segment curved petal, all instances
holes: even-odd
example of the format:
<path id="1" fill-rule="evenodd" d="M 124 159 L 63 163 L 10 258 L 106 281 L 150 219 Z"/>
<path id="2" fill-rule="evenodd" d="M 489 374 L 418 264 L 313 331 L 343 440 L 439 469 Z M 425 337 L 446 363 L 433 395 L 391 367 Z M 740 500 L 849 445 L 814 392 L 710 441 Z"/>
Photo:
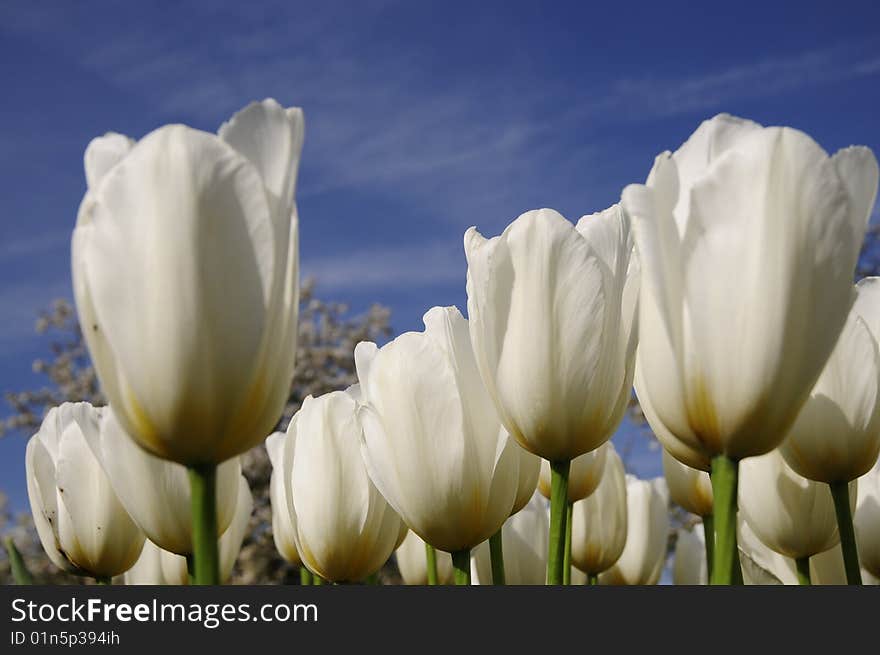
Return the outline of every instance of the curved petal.
<path id="1" fill-rule="evenodd" d="M 118 385 L 106 387 L 119 418 L 133 437 L 156 454 L 190 465 L 221 461 L 237 453 L 216 452 L 215 444 L 224 442 L 228 431 L 250 446 L 255 435 L 243 433 L 234 417 L 247 414 L 264 399 L 250 386 L 263 340 L 276 263 L 273 229 L 263 183 L 252 165 L 216 137 L 181 126 L 166 126 L 149 134 L 105 176 L 84 207 L 91 229 L 82 258 L 98 325 L 112 349 L 117 367 Z"/>
<path id="2" fill-rule="evenodd" d="M 133 139 L 121 134 L 111 132 L 94 139 L 88 144 L 84 154 L 84 167 L 88 188 L 93 189 L 97 187 L 105 174 L 127 155 L 135 144 Z"/>
<path id="3" fill-rule="evenodd" d="M 235 514 L 228 528 L 219 539 L 218 547 L 220 579 L 225 584 L 230 579 L 235 563 L 246 535 L 253 509 L 253 497 L 246 479 L 243 475 L 239 475 L 236 489 L 236 503 Z"/>

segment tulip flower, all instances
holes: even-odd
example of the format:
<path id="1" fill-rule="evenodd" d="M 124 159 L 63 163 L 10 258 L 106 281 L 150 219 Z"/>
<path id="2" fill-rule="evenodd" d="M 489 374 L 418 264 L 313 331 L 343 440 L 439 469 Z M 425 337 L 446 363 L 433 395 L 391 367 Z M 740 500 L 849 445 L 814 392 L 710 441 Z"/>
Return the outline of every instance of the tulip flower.
<path id="1" fill-rule="evenodd" d="M 544 585 L 546 576 L 546 564 L 549 541 L 548 535 L 549 519 L 545 503 L 540 496 L 535 496 L 522 510 L 506 521 L 501 531 L 504 544 L 504 569 L 505 585 Z M 495 579 L 488 544 L 483 543 L 473 550 L 472 554 L 479 584 L 489 584 Z"/>
<path id="2" fill-rule="evenodd" d="M 123 429 L 111 407 L 105 407 L 101 412 L 99 429 L 86 435 L 93 454 L 100 463 L 121 503 L 134 521 L 152 542 L 162 549 L 186 557 L 192 556 L 194 548 L 191 492 L 186 468 L 182 465 L 155 457 L 138 446 Z M 238 479 L 242 473 L 238 457 L 219 465 L 216 478 L 217 522 L 215 539 L 225 532 L 233 518 L 237 503 Z"/>
<path id="3" fill-rule="evenodd" d="M 372 481 L 409 527 L 430 545 L 452 554 L 457 584 L 470 584 L 470 549 L 494 535 L 510 515 L 518 492 L 521 458 L 518 445 L 501 427 L 497 414 L 477 370 L 466 320 L 455 307 L 434 307 L 424 315 L 425 332 L 406 332 L 379 349 L 372 343 L 362 342 L 355 348 L 355 361 L 365 404 L 359 409 L 364 428 L 363 456 Z"/>
<path id="4" fill-rule="evenodd" d="M 850 147 L 830 156 L 807 135 L 791 128 L 766 127 L 723 114 L 704 122 L 678 151 L 659 155 L 645 185 L 630 185 L 623 190 L 622 204 L 632 219 L 642 270 L 639 305 L 639 372 L 637 390 L 640 400 L 647 399 L 658 438 L 679 441 L 681 454 L 667 444 L 674 456 L 695 466 L 695 459 L 712 462 L 716 543 L 713 582 L 726 584 L 734 578 L 737 463 L 744 458 L 765 454 L 781 444 L 835 346 L 853 301 L 852 277 L 877 188 L 878 165 L 869 148 Z"/>
<path id="5" fill-rule="evenodd" d="M 360 582 L 377 571 L 388 559 L 394 550 L 400 533 L 400 519 L 370 479 L 365 468 L 361 453 L 363 430 L 357 413 L 358 403 L 352 395 L 343 391 L 335 391 L 316 398 L 307 397 L 288 428 L 287 437 L 293 452 L 288 485 L 296 519 L 296 548 L 307 567 L 324 579 L 335 582 Z"/>
<path id="6" fill-rule="evenodd" d="M 467 286 L 470 329 L 480 373 L 506 429 L 523 447 L 549 461 L 557 482 L 559 500 L 551 500 L 551 541 L 547 580 L 552 584 L 563 583 L 567 484 L 571 460 L 603 445 L 618 427 L 630 397 L 636 341 L 634 323 L 639 268 L 633 254 L 629 220 L 617 204 L 602 212 L 581 218 L 576 227 L 553 210 L 545 209 L 523 213 L 498 236 L 487 240 L 471 227 L 464 236 L 468 267 Z"/>
<path id="7" fill-rule="evenodd" d="M 878 461 L 871 470 L 861 477 L 858 481 L 857 503 L 854 517 L 855 533 L 862 566 L 873 576 L 880 577 L 880 461 Z"/>
<path id="8" fill-rule="evenodd" d="M 848 500 L 847 484 L 868 472 L 880 454 L 880 353 L 877 348 L 880 335 L 880 278 L 865 278 L 856 285 L 857 298 L 838 341 L 824 369 L 786 439 L 779 450 L 793 470 L 807 478 L 828 484 L 834 499 L 848 581 L 852 584 L 861 584 L 859 560 Z"/>
<path id="9" fill-rule="evenodd" d="M 575 567 L 587 575 L 588 584 L 597 584 L 599 574 L 611 567 L 619 559 L 627 541 L 627 487 L 623 462 L 611 443 L 602 448 L 607 450 L 604 467 L 600 481 L 594 492 L 582 500 L 576 502 L 573 507 L 571 560 Z"/>
<path id="10" fill-rule="evenodd" d="M 175 584 L 166 580 L 163 574 L 161 563 L 161 556 L 162 550 L 148 539 L 144 543 L 141 553 L 135 564 L 122 575 L 122 583 L 126 585 L 158 585 Z"/>
<path id="11" fill-rule="evenodd" d="M 276 549 L 284 560 L 296 566 L 302 566 L 302 561 L 296 548 L 296 518 L 291 510 L 292 502 L 288 502 L 287 493 L 289 486 L 285 482 L 285 471 L 283 462 L 285 445 L 285 432 L 275 432 L 266 439 L 266 446 L 272 467 L 272 473 L 270 478 L 269 495 L 271 510 L 273 539 Z"/>
<path id="12" fill-rule="evenodd" d="M 187 466 L 191 470 L 197 548 L 196 579 L 203 584 L 218 580 L 214 500 L 204 497 L 213 493 L 217 465 L 257 445 L 272 431 L 288 398 L 296 347 L 298 299 L 298 233 L 294 189 L 303 135 L 303 112 L 267 100 L 249 105 L 223 125 L 216 135 L 179 125 L 162 126 L 136 143 L 116 134 L 92 140 L 85 155 L 88 189 L 80 206 L 72 241 L 73 287 L 79 319 L 100 383 L 125 431 L 145 449 L 158 456 Z"/>
<path id="13" fill-rule="evenodd" d="M 787 465 L 778 449 L 761 456 L 742 461 L 739 490 L 739 509 L 744 519 L 763 543 L 776 552 L 795 560 L 799 575 L 809 577 L 809 558 L 840 543 L 834 504 L 827 485 L 815 482 L 799 475 Z M 854 508 L 856 497 L 856 484 L 849 488 L 849 505 Z"/>
<path id="14" fill-rule="evenodd" d="M 737 521 L 737 541 L 739 549 L 739 556 L 744 585 L 759 585 L 798 584 L 798 578 L 793 560 L 772 550 L 761 541 L 747 522 L 739 515 Z"/>
<path id="15" fill-rule="evenodd" d="M 664 474 L 670 494 L 671 500 L 687 511 L 701 517 L 704 536 L 703 543 L 706 549 L 706 558 L 710 578 L 713 557 L 714 535 L 713 517 L 712 512 L 713 499 L 711 479 L 705 471 L 691 467 L 681 462 L 664 449 L 662 456 Z"/>
<path id="16" fill-rule="evenodd" d="M 659 581 L 665 561 L 669 526 L 668 506 L 669 498 L 665 482 L 662 477 L 651 480 L 642 480 L 627 474 L 626 487 L 627 509 L 627 534 L 626 543 L 622 553 L 613 566 L 599 576 L 599 583 L 605 585 L 654 585 Z"/>
<path id="17" fill-rule="evenodd" d="M 706 549 L 704 541 L 706 536 L 701 526 L 694 526 L 690 529 L 678 529 L 675 550 L 673 568 L 673 582 L 677 585 L 706 585 L 708 581 L 708 575 Z"/>
<path id="18" fill-rule="evenodd" d="M 124 573 L 136 563 L 143 547 L 145 536 L 126 511 L 97 459 L 89 447 L 87 440 L 99 432 L 100 411 L 87 403 L 65 403 L 49 410 L 39 430 L 28 442 L 26 452 L 27 488 L 34 524 L 43 547 L 51 561 L 62 570 L 108 582 L 114 576 Z"/>
<path id="19" fill-rule="evenodd" d="M 453 566 L 450 554 L 442 551 L 436 551 L 435 572 L 436 578 L 432 583 L 430 579 L 426 556 L 426 550 L 427 544 L 414 532 L 409 530 L 405 538 L 396 551 L 396 559 L 403 582 L 407 585 L 421 585 L 436 584 L 447 585 L 453 583 Z"/>

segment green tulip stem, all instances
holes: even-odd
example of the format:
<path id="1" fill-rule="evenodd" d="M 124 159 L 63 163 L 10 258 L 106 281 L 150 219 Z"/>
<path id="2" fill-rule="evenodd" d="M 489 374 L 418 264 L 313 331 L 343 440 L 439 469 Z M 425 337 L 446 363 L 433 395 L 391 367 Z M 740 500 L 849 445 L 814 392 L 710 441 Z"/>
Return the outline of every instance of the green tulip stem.
<path id="1" fill-rule="evenodd" d="M 471 585 L 470 560 L 470 549 L 464 549 L 451 553 L 453 564 L 455 585 Z"/>
<path id="2" fill-rule="evenodd" d="M 11 571 L 15 585 L 33 585 L 33 578 L 14 542 L 11 536 L 7 535 L 4 540 L 4 544 L 7 551 Z"/>
<path id="3" fill-rule="evenodd" d="M 811 585 L 810 568 L 810 560 L 809 555 L 805 557 L 797 558 L 795 559 L 798 582 L 801 585 Z"/>
<path id="4" fill-rule="evenodd" d="M 598 578 L 598 574 L 594 573 L 587 573 L 586 584 L 589 585 L 594 585 L 594 586 L 599 584 Z"/>
<path id="5" fill-rule="evenodd" d="M 97 584 L 104 586 L 108 586 L 112 585 L 112 580 L 110 576 L 95 576 L 94 578 Z"/>
<path id="6" fill-rule="evenodd" d="M 568 482 L 570 467 L 570 460 L 550 462 L 551 474 L 551 510 L 549 532 L 549 552 L 547 570 L 547 585 L 563 585 L 564 577 L 566 519 L 568 500 Z"/>
<path id="7" fill-rule="evenodd" d="M 322 586 L 326 584 L 326 582 L 324 578 L 317 574 L 313 574 L 313 586 Z"/>
<path id="8" fill-rule="evenodd" d="M 192 536 L 193 542 L 194 571 L 193 582 L 197 585 L 216 585 L 220 583 L 219 572 L 219 560 L 216 495 L 216 464 L 188 468 L 191 492 L 191 507 L 193 526 Z"/>
<path id="9" fill-rule="evenodd" d="M 714 561 L 714 549 L 715 537 L 713 515 L 709 514 L 702 517 L 705 546 L 705 551 L 707 566 L 708 577 L 711 581 Z"/>
<path id="10" fill-rule="evenodd" d="M 301 565 L 299 570 L 300 578 L 300 585 L 305 586 L 309 586 L 313 584 L 313 575 L 310 570 L 303 565 Z"/>
<path id="11" fill-rule="evenodd" d="M 426 542 L 425 544 L 427 575 L 427 584 L 430 586 L 434 586 L 439 584 L 438 578 L 437 557 L 435 548 Z"/>
<path id="12" fill-rule="evenodd" d="M 713 492 L 713 511 L 715 534 L 711 585 L 734 585 L 741 576 L 737 547 L 736 532 L 738 469 L 738 461 L 724 455 L 718 455 L 711 460 L 711 477 Z"/>
<path id="13" fill-rule="evenodd" d="M 566 513 L 565 538 L 563 572 L 563 585 L 571 585 L 571 557 L 573 510 L 573 502 L 567 502 Z"/>
<path id="14" fill-rule="evenodd" d="M 366 578 L 365 583 L 367 585 L 373 586 L 377 586 L 380 584 L 379 579 L 379 575 L 377 571 Z"/>
<path id="15" fill-rule="evenodd" d="M 498 531 L 489 538 L 489 544 L 493 585 L 505 585 L 505 574 L 503 550 L 502 527 Z"/>
<path id="16" fill-rule="evenodd" d="M 849 485 L 847 481 L 841 482 L 829 483 L 831 493 L 835 508 L 847 581 L 848 585 L 861 585 L 862 581 L 849 497 Z"/>

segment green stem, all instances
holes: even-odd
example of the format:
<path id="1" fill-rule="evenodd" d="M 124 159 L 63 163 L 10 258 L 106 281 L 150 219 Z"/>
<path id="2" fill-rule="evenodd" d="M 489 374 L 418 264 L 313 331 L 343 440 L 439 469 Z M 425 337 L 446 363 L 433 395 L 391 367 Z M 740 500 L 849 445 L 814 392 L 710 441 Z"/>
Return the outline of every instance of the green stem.
<path id="1" fill-rule="evenodd" d="M 108 586 L 112 585 L 112 580 L 110 576 L 95 576 L 94 578 L 97 584 L 104 586 Z"/>
<path id="2" fill-rule="evenodd" d="M 810 568 L 810 559 L 808 555 L 807 557 L 795 558 L 798 582 L 801 585 L 811 585 Z"/>
<path id="3" fill-rule="evenodd" d="M 326 581 L 321 576 L 317 574 L 313 574 L 313 585 L 316 586 L 321 586 L 325 585 Z"/>
<path id="4" fill-rule="evenodd" d="M 565 532 L 565 541 L 563 563 L 563 585 L 571 585 L 571 552 L 573 513 L 573 502 L 567 502 Z"/>
<path id="5" fill-rule="evenodd" d="M 471 585 L 470 562 L 470 549 L 464 549 L 451 553 L 453 564 L 455 585 Z"/>
<path id="6" fill-rule="evenodd" d="M 711 477 L 713 492 L 713 509 L 715 537 L 711 585 L 729 585 L 735 583 L 739 566 L 736 535 L 737 496 L 738 474 L 738 462 L 724 455 L 713 457 L 711 464 Z"/>
<path id="7" fill-rule="evenodd" d="M 305 586 L 309 586 L 313 584 L 313 576 L 312 572 L 308 570 L 305 566 L 301 565 L 299 570 L 300 578 L 300 585 Z"/>
<path id="8" fill-rule="evenodd" d="M 7 552 L 11 570 L 15 584 L 20 585 L 33 585 L 33 579 L 31 574 L 26 565 L 11 536 L 6 536 L 4 542 Z"/>
<path id="9" fill-rule="evenodd" d="M 220 583 L 216 496 L 216 465 L 188 468 L 191 492 L 191 505 L 193 528 L 194 585 L 216 585 Z"/>
<path id="10" fill-rule="evenodd" d="M 714 545 L 715 541 L 714 522 L 712 513 L 702 517 L 702 521 L 703 525 L 708 579 L 711 581 L 714 562 Z"/>
<path id="11" fill-rule="evenodd" d="M 550 462 L 551 472 L 551 511 L 549 531 L 549 552 L 547 570 L 547 585 L 562 585 L 564 577 L 566 519 L 568 499 L 568 480 L 571 460 Z"/>
<path id="12" fill-rule="evenodd" d="M 438 585 L 438 572 L 436 551 L 434 547 L 427 543 L 425 544 L 427 575 L 427 582 L 429 586 L 433 586 Z"/>
<path id="13" fill-rule="evenodd" d="M 849 486 L 848 481 L 829 483 L 829 485 L 835 508 L 847 580 L 848 585 L 861 585 L 862 581 L 859 560 L 852 519 L 849 495 Z"/>
<path id="14" fill-rule="evenodd" d="M 586 584 L 589 585 L 598 585 L 599 583 L 598 578 L 598 574 L 590 573 L 588 574 L 587 575 L 587 579 Z"/>
<path id="15" fill-rule="evenodd" d="M 376 586 L 380 585 L 378 572 L 376 572 L 367 577 L 365 581 L 366 585 Z"/>
<path id="16" fill-rule="evenodd" d="M 500 527 L 498 531 L 489 538 L 490 555 L 492 575 L 492 585 L 505 585 L 505 573 L 503 553 L 503 547 L 502 530 Z"/>

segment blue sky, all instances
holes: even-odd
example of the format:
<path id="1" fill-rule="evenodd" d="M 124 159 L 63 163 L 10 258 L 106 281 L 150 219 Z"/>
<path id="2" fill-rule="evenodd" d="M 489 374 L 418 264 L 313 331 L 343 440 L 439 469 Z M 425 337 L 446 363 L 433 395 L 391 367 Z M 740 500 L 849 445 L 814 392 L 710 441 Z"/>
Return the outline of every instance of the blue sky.
<path id="1" fill-rule="evenodd" d="M 391 306 L 395 331 L 419 328 L 422 313 L 433 304 L 465 306 L 462 234 L 470 224 L 493 235 L 524 210 L 549 205 L 573 220 L 614 203 L 625 184 L 644 179 L 656 153 L 679 145 L 701 120 L 721 111 L 804 129 L 830 151 L 856 142 L 880 150 L 880 10 L 876 2 L 759 2 L 713 3 L 457 2 L 275 2 L 221 3 L 204 1 L 135 3 L 6 1 L 0 4 L 0 302 L 0 392 L 41 384 L 31 370 L 32 359 L 46 353 L 46 342 L 32 333 L 36 312 L 56 297 L 70 296 L 69 237 L 84 188 L 81 153 L 90 139 L 111 129 L 137 137 L 164 123 L 182 122 L 210 130 L 252 99 L 270 96 L 305 109 L 307 126 L 298 190 L 303 271 L 316 276 L 322 297 L 349 302 L 356 312 L 375 301 Z M 22 436 L 0 439 L 0 485 L 20 508 L 26 503 Z M 633 465 L 642 476 L 660 473 L 657 453 L 635 453 Z"/>

